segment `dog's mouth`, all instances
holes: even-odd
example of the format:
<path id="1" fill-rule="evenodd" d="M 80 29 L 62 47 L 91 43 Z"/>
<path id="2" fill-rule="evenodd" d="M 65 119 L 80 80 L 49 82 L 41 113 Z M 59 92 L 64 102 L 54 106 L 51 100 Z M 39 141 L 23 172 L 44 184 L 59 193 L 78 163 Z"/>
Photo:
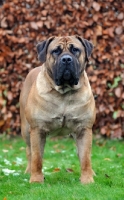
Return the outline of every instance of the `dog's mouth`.
<path id="1" fill-rule="evenodd" d="M 54 77 L 55 83 L 58 86 L 62 86 L 63 88 L 68 87 L 73 87 L 73 86 L 78 84 L 79 80 L 79 65 L 76 60 L 75 60 L 69 55 L 65 55 L 60 58 L 60 61 L 56 68 L 56 72 Z"/>
<path id="2" fill-rule="evenodd" d="M 79 78 L 78 77 L 74 77 L 72 73 L 71 75 L 71 72 L 68 70 L 64 70 L 66 71 L 62 73 L 64 74 L 60 77 L 60 76 L 56 78 L 55 77 L 55 82 L 57 86 L 63 86 L 64 87 L 76 85 L 78 84 Z"/>
<path id="3" fill-rule="evenodd" d="M 67 90 L 67 88 L 72 89 L 73 89 L 73 86 L 72 86 L 67 83 L 63 84 L 65 85 L 60 86 L 62 90 Z"/>

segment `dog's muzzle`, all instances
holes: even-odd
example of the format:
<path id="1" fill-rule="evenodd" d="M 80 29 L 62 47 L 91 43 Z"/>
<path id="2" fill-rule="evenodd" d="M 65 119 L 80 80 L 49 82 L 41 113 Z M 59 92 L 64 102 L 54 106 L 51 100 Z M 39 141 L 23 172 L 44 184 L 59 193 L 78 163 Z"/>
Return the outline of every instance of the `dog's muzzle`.
<path id="1" fill-rule="evenodd" d="M 59 85 L 69 84 L 70 86 L 75 85 L 77 85 L 79 80 L 79 77 L 77 72 L 76 63 L 75 63 L 73 58 L 70 55 L 66 54 L 62 56 L 61 57 L 59 61 L 59 64 L 57 70 L 57 75 L 56 73 L 55 81 L 56 85 L 61 86 Z"/>
<path id="2" fill-rule="evenodd" d="M 69 55 L 64 55 L 63 57 L 62 55 L 61 62 L 62 64 L 66 66 L 66 68 L 63 74 L 63 78 L 64 80 L 69 81 L 71 78 L 71 73 L 69 69 L 69 65 L 71 65 L 72 61 L 73 61 L 71 56 Z"/>

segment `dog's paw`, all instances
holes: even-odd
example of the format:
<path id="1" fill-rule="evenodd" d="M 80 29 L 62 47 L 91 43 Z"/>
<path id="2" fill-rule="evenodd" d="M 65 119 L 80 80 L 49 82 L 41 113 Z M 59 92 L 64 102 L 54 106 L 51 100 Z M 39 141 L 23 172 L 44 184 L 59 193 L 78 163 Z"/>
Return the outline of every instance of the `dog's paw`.
<path id="1" fill-rule="evenodd" d="M 34 182 L 39 183 L 43 183 L 44 181 L 44 176 L 42 175 L 32 175 L 29 182 L 32 183 L 36 183 Z"/>
<path id="2" fill-rule="evenodd" d="M 87 184 L 95 182 L 94 181 L 93 177 L 91 176 L 93 175 L 86 174 L 84 175 L 82 175 L 80 179 L 80 180 L 82 184 Z"/>

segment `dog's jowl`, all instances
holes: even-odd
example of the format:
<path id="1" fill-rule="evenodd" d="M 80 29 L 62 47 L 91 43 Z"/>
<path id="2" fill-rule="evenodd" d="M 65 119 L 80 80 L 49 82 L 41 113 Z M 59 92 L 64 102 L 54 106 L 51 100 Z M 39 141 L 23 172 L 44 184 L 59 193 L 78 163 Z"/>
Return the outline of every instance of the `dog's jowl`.
<path id="1" fill-rule="evenodd" d="M 53 132 L 64 127 L 68 132 L 73 133 L 76 142 L 81 169 L 81 174 L 80 181 L 85 184 L 93 182 L 93 172 L 91 164 L 92 131 L 92 127 L 95 120 L 95 104 L 94 99 L 85 69 L 93 48 L 93 44 L 79 36 L 67 36 L 65 37 L 51 37 L 45 41 L 40 42 L 37 46 L 38 58 L 44 64 L 41 66 L 33 69 L 27 76 L 22 89 L 20 97 L 21 132 L 27 146 L 26 150 L 28 162 L 26 170 L 27 173 L 31 173 L 30 182 L 44 182 L 44 177 L 42 171 L 42 165 L 43 155 L 46 137 L 49 132 Z"/>

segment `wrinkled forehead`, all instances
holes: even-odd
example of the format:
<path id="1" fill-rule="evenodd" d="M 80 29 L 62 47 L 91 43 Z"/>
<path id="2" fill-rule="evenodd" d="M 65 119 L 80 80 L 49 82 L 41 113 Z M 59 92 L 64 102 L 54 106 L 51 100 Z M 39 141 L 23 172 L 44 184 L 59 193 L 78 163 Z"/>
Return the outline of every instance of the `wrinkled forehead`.
<path id="1" fill-rule="evenodd" d="M 55 48 L 59 46 L 63 49 L 64 48 L 69 48 L 71 44 L 72 45 L 73 45 L 78 48 L 83 48 L 82 44 L 80 44 L 82 43 L 78 40 L 79 39 L 74 36 L 66 36 L 64 37 L 55 37 L 53 41 L 51 42 L 49 46 L 49 50 L 55 49 Z"/>

